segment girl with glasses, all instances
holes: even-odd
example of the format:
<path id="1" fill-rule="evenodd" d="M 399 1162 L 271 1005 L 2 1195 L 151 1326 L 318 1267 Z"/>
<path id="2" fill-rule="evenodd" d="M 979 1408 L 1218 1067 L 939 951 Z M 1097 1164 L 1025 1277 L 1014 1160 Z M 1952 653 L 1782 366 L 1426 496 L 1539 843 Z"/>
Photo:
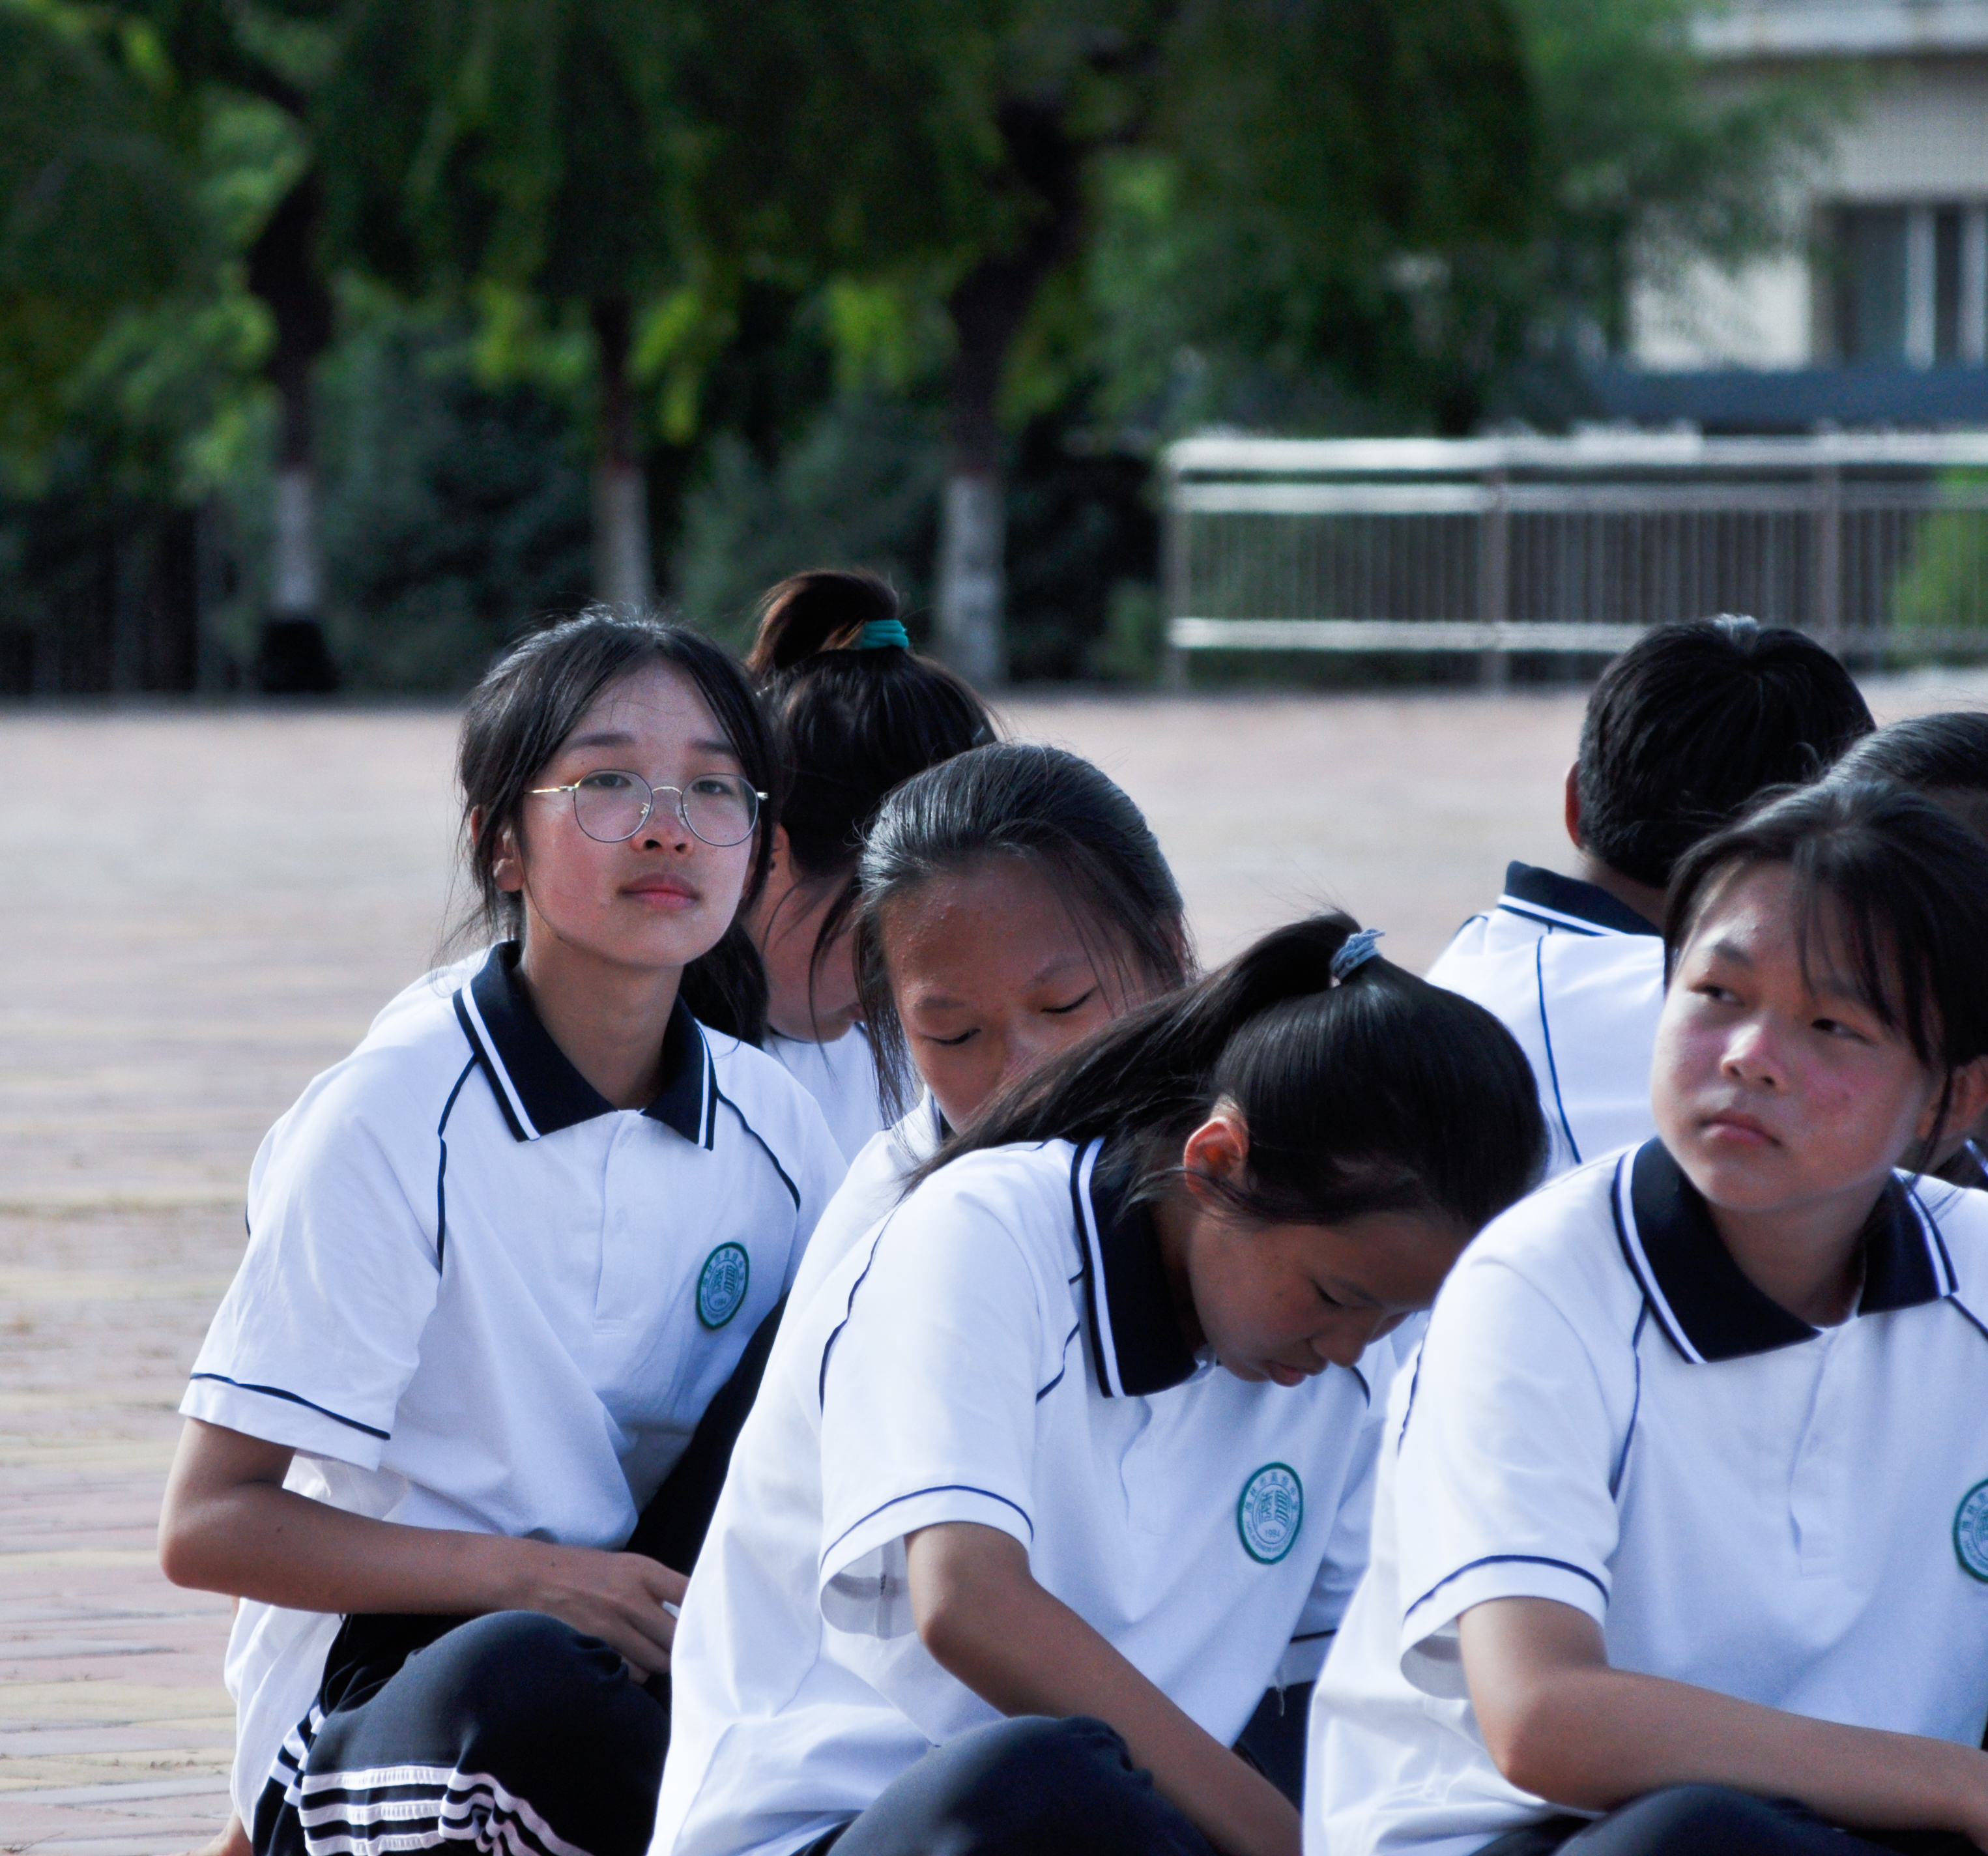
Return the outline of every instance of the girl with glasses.
<path id="1" fill-rule="evenodd" d="M 1529 1067 L 1510 1036 L 1483 1009 L 1391 967 L 1344 915 L 1279 930 L 1210 979 L 1134 1011 L 1020 1078 L 918 1173 L 899 1205 L 848 1250 L 783 1325 L 686 1600 L 674 1667 L 681 1722 L 664 1777 L 654 1848 L 679 1856 L 1297 1856 L 1297 1810 L 1230 1746 L 1297 1639 L 1330 1633 L 1364 1561 L 1368 1491 L 1398 1322 L 1428 1301 L 1463 1242 L 1537 1176 L 1546 1141 Z"/>
<path id="2" fill-rule="evenodd" d="M 760 680 L 786 778 L 786 798 L 771 837 L 769 879 L 746 917 L 768 972 L 768 1050 L 815 1096 L 846 1153 L 852 1158 L 886 1124 L 850 951 L 858 859 L 866 832 L 887 795 L 907 779 L 995 736 L 995 721 L 975 692 L 945 668 L 911 651 L 894 590 L 871 573 L 818 570 L 783 580 L 765 594 L 748 668 Z"/>
<path id="3" fill-rule="evenodd" d="M 669 1721 L 665 1678 L 691 1545 L 674 1567 L 620 1549 L 788 1282 L 843 1163 L 814 1102 L 759 1050 L 765 985 L 739 918 L 766 880 L 779 765 L 750 684 L 725 653 L 687 630 L 595 612 L 533 637 L 493 669 L 469 699 L 459 742 L 466 864 L 495 946 L 433 985 L 404 992 L 350 1056 L 315 1080 L 263 1143 L 249 1182 L 248 1251 L 196 1363 L 161 1528 L 162 1563 L 175 1582 L 240 1596 L 228 1665 L 239 1712 L 234 1797 L 259 1853 L 448 1841 L 631 1856 L 646 1848 Z"/>

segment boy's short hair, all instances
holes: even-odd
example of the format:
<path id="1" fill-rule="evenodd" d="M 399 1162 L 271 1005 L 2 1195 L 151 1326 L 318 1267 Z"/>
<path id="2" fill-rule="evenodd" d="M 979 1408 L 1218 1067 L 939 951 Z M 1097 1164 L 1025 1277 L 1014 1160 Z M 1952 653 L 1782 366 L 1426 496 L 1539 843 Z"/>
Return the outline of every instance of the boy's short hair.
<path id="1" fill-rule="evenodd" d="M 1577 772 L 1581 848 L 1623 877 L 1655 887 L 1667 887 L 1674 865 L 1692 844 L 1730 820 L 1763 789 L 1814 779 L 1875 725 L 1851 674 L 1832 654 L 1800 632 L 1733 615 L 1657 626 L 1609 664 L 1590 698 L 1581 735 Z"/>

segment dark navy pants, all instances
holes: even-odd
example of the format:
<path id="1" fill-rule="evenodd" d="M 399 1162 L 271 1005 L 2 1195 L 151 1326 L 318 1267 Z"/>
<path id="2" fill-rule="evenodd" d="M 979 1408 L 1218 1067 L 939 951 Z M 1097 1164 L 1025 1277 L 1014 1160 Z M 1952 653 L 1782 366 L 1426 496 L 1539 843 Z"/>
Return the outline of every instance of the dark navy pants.
<path id="1" fill-rule="evenodd" d="M 1134 1767 L 1117 1732 L 1096 1719 L 1019 1717 L 975 1728 L 928 1753 L 892 1783 L 861 1815 L 811 1845 L 805 1856 L 1214 1856 L 1212 1847 L 1188 1819 L 1155 1790 L 1150 1774 Z"/>
<path id="2" fill-rule="evenodd" d="M 258 1856 L 316 1856 L 434 1844 L 521 1856 L 641 1856 L 649 1844 L 669 1726 L 668 1705 L 630 1679 L 610 1647 L 539 1613 L 504 1612 L 468 1619 L 351 1618 L 333 1647 L 318 1707 L 289 1740 L 257 1809 L 252 1835 Z M 419 1631 L 433 1639 L 409 1651 L 405 1638 Z"/>
<path id="3" fill-rule="evenodd" d="M 1714 1784 L 1688 1784 L 1664 1788 L 1639 1797 L 1596 1820 L 1559 1817 L 1499 1837 L 1486 1846 L 1479 1856 L 1886 1856 L 1886 1852 L 1905 1852 L 1907 1856 L 1970 1856 L 1974 1847 L 1966 1837 L 1937 1832 L 1853 1834 L 1831 1825 L 1793 1800 L 1770 1800 Z"/>

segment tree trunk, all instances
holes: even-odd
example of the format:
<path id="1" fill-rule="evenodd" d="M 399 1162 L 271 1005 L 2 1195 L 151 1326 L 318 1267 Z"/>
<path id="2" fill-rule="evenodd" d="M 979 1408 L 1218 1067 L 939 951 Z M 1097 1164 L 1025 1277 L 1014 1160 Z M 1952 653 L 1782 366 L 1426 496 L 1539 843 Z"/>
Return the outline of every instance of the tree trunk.
<path id="1" fill-rule="evenodd" d="M 595 598 L 616 608 L 646 610 L 654 599 L 646 479 L 637 441 L 634 405 L 627 378 L 632 316 L 627 298 L 600 299 L 592 305 L 592 319 L 597 337 L 600 386 L 598 448 L 593 484 L 593 576 Z"/>
<path id="2" fill-rule="evenodd" d="M 312 370 L 333 337 L 334 303 L 318 267 L 316 236 L 323 205 L 320 184 L 314 170 L 306 173 L 284 198 L 248 254 L 248 286 L 269 307 L 276 326 L 276 341 L 265 371 L 279 397 L 279 435 L 274 485 L 270 603 L 255 670 L 256 681 L 266 692 L 285 694 L 322 692 L 336 686 L 336 673 L 325 647 L 322 622 L 323 582 L 314 452 Z"/>
<path id="3" fill-rule="evenodd" d="M 1014 181 L 1026 190 L 1036 216 L 1015 248 L 985 258 L 961 280 L 948 303 L 957 341 L 949 387 L 952 459 L 942 505 L 938 581 L 938 644 L 940 654 L 965 677 L 984 688 L 1006 681 L 1008 657 L 1005 616 L 1005 484 L 997 408 L 1005 360 L 1044 279 L 1077 248 L 1081 223 L 1080 148 L 1067 136 L 1060 103 L 1009 101 L 999 117 Z"/>

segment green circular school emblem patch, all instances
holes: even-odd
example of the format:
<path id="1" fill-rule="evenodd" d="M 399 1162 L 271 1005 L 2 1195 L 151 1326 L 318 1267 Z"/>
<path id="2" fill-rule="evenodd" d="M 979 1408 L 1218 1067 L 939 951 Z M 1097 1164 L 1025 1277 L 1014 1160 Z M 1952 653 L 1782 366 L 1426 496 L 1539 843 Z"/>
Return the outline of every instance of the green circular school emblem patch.
<path id="1" fill-rule="evenodd" d="M 1301 1482 L 1295 1471 L 1283 1463 L 1270 1463 L 1257 1470 L 1246 1482 L 1237 1506 L 1237 1524 L 1245 1550 L 1257 1562 L 1270 1565 L 1282 1560 L 1290 1550 L 1303 1525 L 1303 1497 Z"/>
<path id="2" fill-rule="evenodd" d="M 714 1249 L 703 1263 L 698 1282 L 696 1305 L 698 1320 L 707 1330 L 720 1328 L 734 1317 L 746 1299 L 750 1272 L 749 1257 L 745 1248 L 737 1242 L 727 1242 Z"/>
<path id="3" fill-rule="evenodd" d="M 1988 1479 L 1976 1483 L 1963 1497 L 1956 1509 L 1952 1526 L 1952 1538 L 1956 1556 L 1963 1570 L 1976 1580 L 1988 1584 Z"/>

